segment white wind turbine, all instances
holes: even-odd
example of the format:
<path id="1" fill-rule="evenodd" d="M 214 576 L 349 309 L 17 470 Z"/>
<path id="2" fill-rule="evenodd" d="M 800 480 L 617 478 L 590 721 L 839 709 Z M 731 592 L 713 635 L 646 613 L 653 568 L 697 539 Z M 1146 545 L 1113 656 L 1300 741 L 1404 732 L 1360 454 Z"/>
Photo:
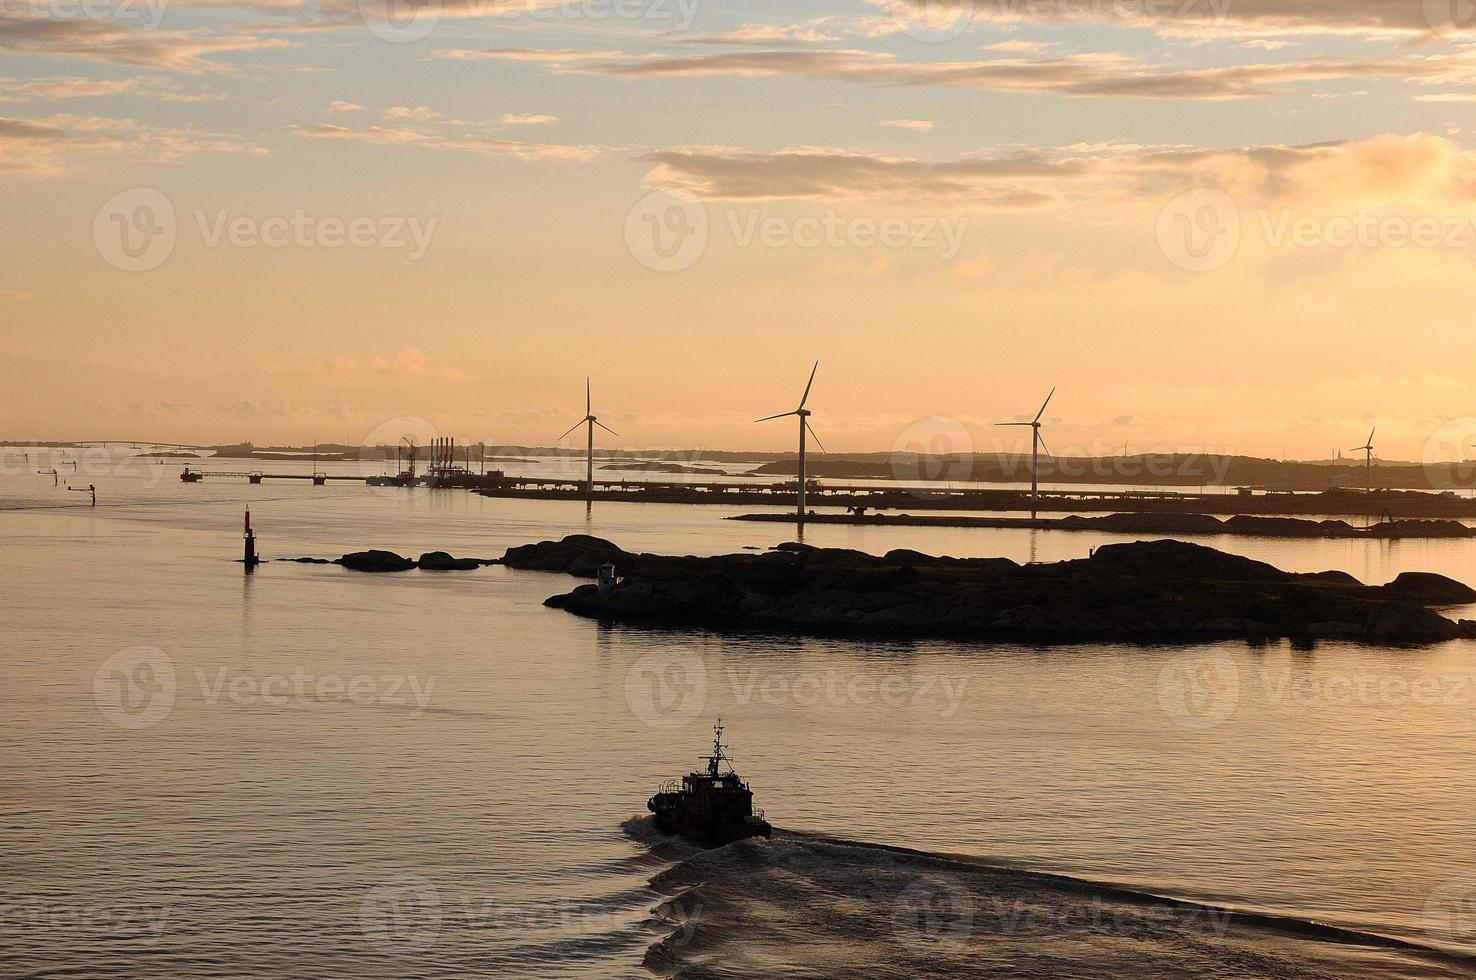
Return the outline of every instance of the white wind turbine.
<path id="1" fill-rule="evenodd" d="M 585 489 L 588 498 L 592 500 L 593 490 L 593 430 L 597 426 L 615 436 L 619 434 L 602 423 L 592 414 L 592 404 L 589 378 L 586 378 L 586 416 L 559 437 L 560 442 L 582 425 L 587 426 L 587 463 Z"/>
<path id="2" fill-rule="evenodd" d="M 1033 419 L 1028 422 L 1008 422 L 996 423 L 1001 426 L 1028 426 L 1032 428 L 1031 473 L 1031 502 L 1032 506 L 1031 515 L 1033 520 L 1037 517 L 1038 497 L 1038 453 L 1044 442 L 1041 432 L 1041 419 L 1056 389 L 1052 388 L 1045 401 Z"/>
<path id="3" fill-rule="evenodd" d="M 1364 451 L 1366 454 L 1366 493 L 1371 492 L 1371 463 L 1373 448 L 1372 439 L 1376 429 L 1372 429 L 1365 444 L 1359 447 L 1355 447 L 1349 451 Z"/>
<path id="4" fill-rule="evenodd" d="M 805 406 L 818 366 L 816 361 L 798 406 L 795 410 L 759 419 L 755 422 L 763 422 L 793 416 L 799 419 L 798 483 L 797 506 L 798 523 L 802 527 L 805 519 L 806 473 L 806 434 L 814 436 L 822 452 L 826 451 L 808 421 L 811 413 Z"/>

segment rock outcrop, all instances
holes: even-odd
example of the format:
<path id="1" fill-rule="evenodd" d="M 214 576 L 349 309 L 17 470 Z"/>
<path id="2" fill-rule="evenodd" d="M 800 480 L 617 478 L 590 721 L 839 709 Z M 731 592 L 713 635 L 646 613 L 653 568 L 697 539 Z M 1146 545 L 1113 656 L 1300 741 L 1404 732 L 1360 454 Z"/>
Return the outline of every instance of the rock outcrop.
<path id="1" fill-rule="evenodd" d="M 629 554 L 603 539 L 579 535 L 508 550 L 502 562 L 510 566 L 593 576 L 601 563 L 612 562 L 623 578 L 610 588 L 586 585 L 545 602 L 583 616 L 667 626 L 959 638 L 1009 642 L 1296 637 L 1343 637 L 1386 642 L 1425 642 L 1476 635 L 1476 621 L 1454 622 L 1427 607 L 1476 601 L 1476 591 L 1445 576 L 1409 572 L 1384 587 L 1368 587 L 1342 572 L 1295 574 L 1258 561 L 1171 539 L 1102 546 L 1088 559 L 1022 566 L 1007 559 L 957 559 L 896 550 L 880 558 L 855 551 L 786 545 L 764 554 L 737 554 L 703 558 Z"/>
<path id="2" fill-rule="evenodd" d="M 415 561 L 392 552 L 380 550 L 370 550 L 345 555 L 336 562 L 348 569 L 365 572 L 394 572 L 410 570 L 416 567 Z"/>
<path id="3" fill-rule="evenodd" d="M 484 563 L 480 560 L 472 558 L 456 558 L 447 552 L 438 551 L 421 554 L 417 565 L 423 570 L 433 571 L 466 570 L 476 569 Z"/>

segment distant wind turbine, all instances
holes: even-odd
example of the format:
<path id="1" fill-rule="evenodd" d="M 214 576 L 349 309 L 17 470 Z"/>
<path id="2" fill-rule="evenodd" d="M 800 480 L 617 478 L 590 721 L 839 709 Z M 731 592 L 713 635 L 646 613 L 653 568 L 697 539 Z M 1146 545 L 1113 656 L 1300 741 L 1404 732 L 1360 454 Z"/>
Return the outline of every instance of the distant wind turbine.
<path id="1" fill-rule="evenodd" d="M 1032 428 L 1031 475 L 1031 502 L 1032 506 L 1031 515 L 1032 519 L 1036 518 L 1038 503 L 1038 453 L 1040 448 L 1045 445 L 1041 432 L 1041 419 L 1056 389 L 1052 388 L 1045 401 L 1033 419 L 1028 422 L 1008 422 L 996 423 L 1001 426 L 1028 426 Z"/>
<path id="2" fill-rule="evenodd" d="M 592 500 L 593 492 L 593 430 L 597 426 L 615 436 L 619 434 L 602 423 L 592 414 L 592 403 L 589 378 L 586 378 L 586 416 L 559 437 L 560 442 L 582 425 L 587 425 L 587 465 L 585 486 L 587 497 Z"/>
<path id="3" fill-rule="evenodd" d="M 826 450 L 807 420 L 812 413 L 805 406 L 818 366 L 816 361 L 798 406 L 795 410 L 759 419 L 755 422 L 763 422 L 793 416 L 799 419 L 798 483 L 797 506 L 798 523 L 802 527 L 805 519 L 806 473 L 806 434 L 814 436 L 823 454 Z"/>
<path id="4" fill-rule="evenodd" d="M 1372 441 L 1375 429 L 1371 429 L 1369 436 L 1365 444 L 1359 447 L 1354 447 L 1349 451 L 1364 451 L 1366 455 L 1366 493 L 1371 491 L 1371 463 L 1373 448 Z"/>

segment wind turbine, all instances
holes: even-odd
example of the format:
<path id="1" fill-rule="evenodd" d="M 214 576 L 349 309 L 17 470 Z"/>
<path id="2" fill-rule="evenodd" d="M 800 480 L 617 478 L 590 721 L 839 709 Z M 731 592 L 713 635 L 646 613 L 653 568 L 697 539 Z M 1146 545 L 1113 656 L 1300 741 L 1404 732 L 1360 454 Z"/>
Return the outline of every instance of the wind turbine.
<path id="1" fill-rule="evenodd" d="M 1371 429 L 1369 436 L 1365 444 L 1359 447 L 1355 447 L 1349 451 L 1364 451 L 1366 455 L 1366 493 L 1371 492 L 1371 461 L 1373 449 L 1372 439 L 1376 429 Z"/>
<path id="2" fill-rule="evenodd" d="M 763 422 L 793 416 L 799 419 L 798 481 L 797 510 L 798 524 L 802 529 L 806 513 L 805 506 L 806 484 L 806 434 L 814 436 L 823 454 L 825 449 L 807 420 L 812 413 L 805 406 L 818 366 L 816 361 L 798 406 L 795 410 L 759 419 L 755 422 Z"/>
<path id="3" fill-rule="evenodd" d="M 1031 479 L 1031 502 L 1032 506 L 1031 515 L 1032 519 L 1036 519 L 1038 503 L 1038 453 L 1044 442 L 1041 433 L 1041 418 L 1054 394 L 1055 388 L 1052 388 L 1045 401 L 1033 419 L 1028 422 L 1008 422 L 996 423 L 1001 426 L 1028 426 L 1032 428 Z"/>
<path id="4" fill-rule="evenodd" d="M 559 437 L 560 442 L 582 425 L 587 426 L 587 463 L 585 488 L 588 499 L 592 500 L 593 492 L 593 430 L 597 426 L 615 436 L 619 434 L 599 421 L 592 413 L 592 403 L 589 378 L 586 378 L 586 416 Z"/>

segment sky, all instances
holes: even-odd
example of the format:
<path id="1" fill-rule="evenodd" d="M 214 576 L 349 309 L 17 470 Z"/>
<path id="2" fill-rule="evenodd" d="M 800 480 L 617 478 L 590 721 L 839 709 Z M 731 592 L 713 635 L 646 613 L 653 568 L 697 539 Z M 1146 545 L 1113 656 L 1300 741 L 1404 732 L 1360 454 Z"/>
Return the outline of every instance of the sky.
<path id="1" fill-rule="evenodd" d="M 1032 416 L 1053 387 L 1044 432 L 1054 452 L 1205 451 L 1322 459 L 1374 438 L 1379 456 L 1412 460 L 1459 453 L 1476 408 L 1468 378 L 1476 281 L 1476 9 L 1464 0 L 848 0 L 317 0 L 0 0 L 0 437 L 257 443 L 392 442 L 405 430 L 497 445 L 551 445 L 583 414 L 587 376 L 608 448 L 790 449 L 794 426 L 752 420 L 794 408 L 815 360 L 812 425 L 827 451 L 1019 450 L 1029 430 L 993 424 Z"/>

